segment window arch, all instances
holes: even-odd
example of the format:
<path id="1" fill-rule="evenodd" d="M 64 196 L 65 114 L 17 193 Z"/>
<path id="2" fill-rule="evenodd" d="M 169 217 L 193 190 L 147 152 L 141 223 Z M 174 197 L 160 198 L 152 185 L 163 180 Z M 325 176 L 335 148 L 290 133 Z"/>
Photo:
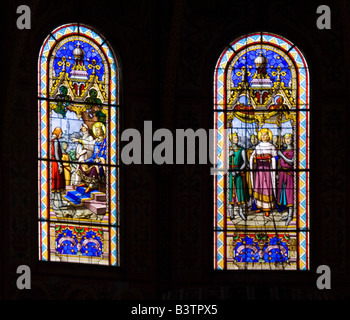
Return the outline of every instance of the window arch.
<path id="1" fill-rule="evenodd" d="M 260 32 L 242 36 L 229 44 L 219 57 L 214 72 L 214 122 L 216 145 L 214 156 L 216 163 L 217 173 L 214 177 L 214 270 L 262 269 L 309 270 L 309 79 L 309 72 L 304 56 L 294 44 L 280 36 L 264 32 Z"/>
<path id="2" fill-rule="evenodd" d="M 77 23 L 73 23 L 59 26 L 47 36 L 40 50 L 38 62 L 38 190 L 39 259 L 45 261 L 58 261 L 116 266 L 120 265 L 119 245 L 120 223 L 119 196 L 119 158 L 118 154 L 119 136 L 119 104 L 120 92 L 119 88 L 120 70 L 116 56 L 106 39 L 89 26 Z"/>

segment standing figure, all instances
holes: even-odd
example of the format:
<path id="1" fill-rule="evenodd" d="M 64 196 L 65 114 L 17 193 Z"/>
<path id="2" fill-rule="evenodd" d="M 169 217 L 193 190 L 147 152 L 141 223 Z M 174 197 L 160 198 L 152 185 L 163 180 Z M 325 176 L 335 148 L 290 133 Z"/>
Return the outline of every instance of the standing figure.
<path id="1" fill-rule="evenodd" d="M 85 160 L 91 157 L 93 153 L 94 149 L 94 141 L 93 137 L 89 134 L 88 127 L 86 124 L 82 124 L 81 129 L 82 135 L 81 139 L 71 138 L 72 142 L 77 142 L 79 143 L 76 149 L 76 160 L 79 162 L 85 162 Z M 76 175 L 75 182 L 74 184 L 78 186 L 81 181 L 81 177 L 78 175 Z"/>
<path id="2" fill-rule="evenodd" d="M 279 139 L 278 135 L 274 135 L 273 138 L 273 142 L 272 142 L 275 147 L 278 148 L 279 148 Z"/>
<path id="3" fill-rule="evenodd" d="M 285 138 L 283 135 L 281 138 L 281 142 L 280 149 L 282 152 L 286 149 L 286 145 Z"/>
<path id="4" fill-rule="evenodd" d="M 276 208 L 276 203 L 275 199 L 276 193 L 276 164 L 277 148 L 270 142 L 272 139 L 272 133 L 268 128 L 263 128 L 258 133 L 258 138 L 261 142 L 256 147 L 250 157 L 250 167 L 252 170 L 251 181 L 253 188 L 253 194 L 254 200 L 252 210 L 256 210 L 256 212 L 264 211 L 267 218 L 270 213 L 270 211 Z"/>
<path id="5" fill-rule="evenodd" d="M 61 194 L 65 189 L 65 179 L 63 170 L 62 159 L 62 152 L 59 140 L 62 135 L 62 130 L 60 127 L 56 127 L 52 133 L 51 144 L 51 190 L 52 194 L 51 205 L 54 210 L 58 210 L 65 205 L 62 200 L 62 196 Z M 55 203 L 56 197 L 58 202 L 58 207 Z"/>
<path id="6" fill-rule="evenodd" d="M 62 157 L 64 173 L 65 181 L 66 186 L 71 184 L 71 169 L 72 169 L 70 165 L 70 157 L 68 153 L 67 152 L 68 143 L 66 142 L 62 142 Z"/>
<path id="7" fill-rule="evenodd" d="M 246 184 L 245 177 L 245 172 L 243 171 L 247 164 L 246 154 L 244 148 L 238 145 L 238 138 L 237 133 L 230 134 L 231 147 L 229 153 L 229 162 L 231 171 L 229 173 L 229 210 L 231 221 L 234 217 L 233 213 L 235 205 L 239 207 L 239 215 L 243 220 L 247 220 L 243 212 L 243 208 L 247 200 Z"/>
<path id="8" fill-rule="evenodd" d="M 246 175 L 247 187 L 249 195 L 249 198 L 248 205 L 251 206 L 253 202 L 253 192 L 251 176 L 252 172 L 249 170 L 247 170 Z M 251 145 L 248 149 L 247 152 L 247 160 L 248 158 L 247 165 L 249 169 L 251 169 L 250 167 L 249 160 L 251 155 L 255 149 L 255 148 L 258 143 L 258 139 L 256 135 L 252 134 L 250 137 Z"/>
<path id="9" fill-rule="evenodd" d="M 293 140 L 293 136 L 290 134 L 285 134 L 284 139 L 286 144 L 286 148 L 283 152 L 279 151 L 279 156 L 281 157 L 280 162 L 279 178 L 277 194 L 277 207 L 279 212 L 284 212 L 288 207 L 288 215 L 281 220 L 286 220 L 286 225 L 287 227 L 293 218 L 294 190 L 294 178 L 293 163 L 294 159 Z"/>
<path id="10" fill-rule="evenodd" d="M 93 126 L 92 129 L 95 136 L 94 150 L 92 156 L 84 161 L 84 163 L 79 165 L 77 172 L 81 179 L 82 183 L 80 186 L 87 186 L 85 193 L 98 189 L 101 184 L 105 179 L 105 175 L 103 166 L 106 162 L 107 153 L 107 143 L 105 135 L 106 130 L 104 124 L 100 122 L 96 122 Z"/>
<path id="11" fill-rule="evenodd" d="M 275 155 L 276 166 L 278 167 L 279 159 L 278 152 L 280 149 L 280 140 L 278 135 L 273 135 L 273 139 L 272 144 L 276 147 L 277 153 L 276 157 Z M 277 176 L 276 178 L 278 178 Z"/>

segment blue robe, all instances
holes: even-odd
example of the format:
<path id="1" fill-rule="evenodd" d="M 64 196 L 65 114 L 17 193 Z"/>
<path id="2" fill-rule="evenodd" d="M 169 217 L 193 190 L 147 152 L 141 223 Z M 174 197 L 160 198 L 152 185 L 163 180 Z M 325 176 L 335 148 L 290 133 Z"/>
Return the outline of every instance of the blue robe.
<path id="1" fill-rule="evenodd" d="M 91 164 L 95 164 L 94 160 L 98 158 L 102 158 L 106 161 L 103 162 L 106 163 L 107 155 L 106 157 L 107 145 L 106 138 L 102 141 L 95 141 L 94 149 L 93 153 L 91 157 L 85 160 L 85 163 Z M 104 175 L 104 170 L 102 165 L 98 164 L 97 164 L 100 177 L 101 179 Z"/>

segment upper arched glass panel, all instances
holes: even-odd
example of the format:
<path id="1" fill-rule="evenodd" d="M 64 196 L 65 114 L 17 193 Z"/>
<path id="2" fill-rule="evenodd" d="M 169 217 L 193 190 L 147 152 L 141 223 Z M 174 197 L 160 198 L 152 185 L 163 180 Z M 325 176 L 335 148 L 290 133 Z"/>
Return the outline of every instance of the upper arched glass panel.
<path id="1" fill-rule="evenodd" d="M 106 39 L 91 27 L 77 23 L 62 25 L 52 31 L 44 41 L 39 53 L 38 66 L 38 118 L 39 130 L 38 134 L 39 210 L 39 260 L 58 261 L 110 265 L 118 266 L 120 262 L 119 251 L 119 171 L 118 164 L 119 90 L 120 72 L 116 56 Z"/>
<path id="2" fill-rule="evenodd" d="M 243 36 L 230 43 L 219 57 L 214 74 L 214 127 L 216 131 L 216 147 L 214 152 L 217 174 L 214 178 L 214 268 L 219 270 L 228 269 L 268 269 L 309 270 L 309 116 L 309 73 L 305 58 L 298 48 L 285 38 L 274 34 L 259 32 Z"/>

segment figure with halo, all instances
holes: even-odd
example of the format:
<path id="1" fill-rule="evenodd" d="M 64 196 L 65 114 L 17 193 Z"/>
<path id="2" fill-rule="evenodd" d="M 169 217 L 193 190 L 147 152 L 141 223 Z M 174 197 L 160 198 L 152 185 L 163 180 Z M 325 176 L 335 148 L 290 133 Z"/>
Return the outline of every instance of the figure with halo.
<path id="1" fill-rule="evenodd" d="M 98 190 L 101 184 L 105 182 L 105 174 L 103 165 L 106 164 L 107 154 L 107 143 L 105 134 L 106 130 L 105 125 L 101 122 L 95 122 L 92 128 L 93 135 L 95 136 L 93 153 L 91 157 L 84 160 L 82 164 L 80 164 L 77 171 L 77 175 L 80 177 L 82 182 L 79 186 L 82 187 L 87 187 L 85 194 L 93 190 Z"/>

